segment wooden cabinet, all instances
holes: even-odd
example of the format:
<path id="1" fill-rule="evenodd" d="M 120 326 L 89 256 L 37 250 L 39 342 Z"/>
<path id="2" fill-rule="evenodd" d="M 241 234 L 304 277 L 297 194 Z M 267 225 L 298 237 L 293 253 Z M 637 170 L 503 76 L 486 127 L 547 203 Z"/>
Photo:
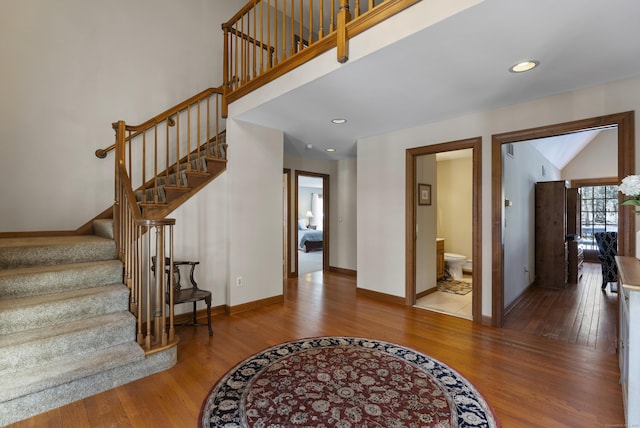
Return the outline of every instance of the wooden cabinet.
<path id="1" fill-rule="evenodd" d="M 437 279 L 441 279 L 445 276 L 445 272 L 444 249 L 444 239 L 437 239 L 436 243 L 437 263 Z"/>
<path id="2" fill-rule="evenodd" d="M 577 284 L 582 276 L 583 270 L 584 257 L 582 248 L 579 247 L 578 241 L 568 241 L 568 282 Z"/>
<path id="3" fill-rule="evenodd" d="M 566 191 L 566 198 L 567 236 L 570 236 L 567 243 L 568 251 L 568 282 L 577 284 L 582 275 L 584 257 L 583 251 L 579 246 L 578 239 L 581 233 L 581 202 L 580 195 L 577 188 L 568 188 Z"/>
<path id="4" fill-rule="evenodd" d="M 616 256 L 616 261 L 618 265 L 619 277 L 619 316 L 618 349 L 620 376 L 625 413 L 626 427 L 640 426 L 640 408 L 638 404 L 640 400 L 640 264 L 636 258 Z"/>
<path id="5" fill-rule="evenodd" d="M 536 282 L 538 286 L 561 289 L 567 287 L 568 265 L 568 251 L 566 237 L 566 185 L 565 181 L 536 182 L 535 189 L 535 256 Z"/>

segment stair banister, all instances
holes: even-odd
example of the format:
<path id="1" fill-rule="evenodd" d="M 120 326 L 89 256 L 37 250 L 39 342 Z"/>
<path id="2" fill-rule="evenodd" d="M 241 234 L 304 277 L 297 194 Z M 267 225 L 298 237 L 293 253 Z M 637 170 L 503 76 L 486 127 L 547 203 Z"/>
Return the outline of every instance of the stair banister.
<path id="1" fill-rule="evenodd" d="M 114 219 L 114 234 L 118 256 L 124 267 L 124 282 L 130 290 L 130 309 L 136 318 L 137 341 L 148 353 L 171 346 L 175 346 L 176 342 L 174 323 L 173 292 L 166 293 L 173 288 L 171 275 L 168 284 L 164 270 L 159 271 L 154 274 L 151 270 L 151 258 L 161 261 L 163 269 L 167 252 L 172 266 L 173 262 L 173 228 L 176 220 L 167 218 L 157 219 L 144 218 L 136 200 L 127 170 L 125 152 L 127 148 L 126 139 L 127 127 L 124 121 L 118 121 L 116 125 L 116 161 Z M 164 301 L 166 294 L 170 299 L 167 305 Z"/>

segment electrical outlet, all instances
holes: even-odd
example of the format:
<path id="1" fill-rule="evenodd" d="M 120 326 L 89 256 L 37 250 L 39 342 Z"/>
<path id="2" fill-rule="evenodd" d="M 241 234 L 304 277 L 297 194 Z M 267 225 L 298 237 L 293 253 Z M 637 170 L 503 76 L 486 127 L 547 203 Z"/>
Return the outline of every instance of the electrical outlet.
<path id="1" fill-rule="evenodd" d="M 238 276 L 236 279 L 236 285 L 237 287 L 241 287 L 243 284 L 243 280 L 242 276 Z"/>

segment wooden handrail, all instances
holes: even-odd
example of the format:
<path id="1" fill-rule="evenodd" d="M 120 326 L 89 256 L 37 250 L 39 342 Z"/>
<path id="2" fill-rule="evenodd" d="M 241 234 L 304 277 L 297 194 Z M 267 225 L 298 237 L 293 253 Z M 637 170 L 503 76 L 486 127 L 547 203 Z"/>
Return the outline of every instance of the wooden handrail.
<path id="1" fill-rule="evenodd" d="M 210 88 L 206 89 L 195 95 L 170 108 L 148 120 L 138 125 L 126 125 L 126 131 L 135 131 L 126 137 L 124 141 L 129 141 L 137 136 L 141 134 L 142 130 L 146 129 L 153 125 L 159 124 L 165 120 L 169 120 L 169 125 L 172 126 L 176 123 L 172 117 L 188 106 L 195 103 L 200 99 L 205 98 L 215 93 L 222 95 L 224 92 L 224 88 L 222 87 Z M 99 158 L 105 158 L 109 152 L 115 149 L 116 145 L 115 143 L 105 148 L 96 150 L 95 155 Z M 111 125 L 115 130 L 119 122 L 115 122 Z"/>

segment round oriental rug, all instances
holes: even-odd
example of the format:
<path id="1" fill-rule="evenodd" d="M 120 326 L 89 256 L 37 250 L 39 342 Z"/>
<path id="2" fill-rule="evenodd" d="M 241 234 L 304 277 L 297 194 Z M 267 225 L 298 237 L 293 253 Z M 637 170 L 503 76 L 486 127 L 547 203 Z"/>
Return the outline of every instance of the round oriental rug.
<path id="1" fill-rule="evenodd" d="M 486 401 L 464 377 L 444 364 L 425 355 L 399 345 L 368 339 L 344 337 L 325 337 L 294 341 L 275 346 L 251 357 L 239 364 L 218 381 L 203 404 L 199 419 L 200 427 L 443 427 L 499 427 L 498 423 Z"/>

